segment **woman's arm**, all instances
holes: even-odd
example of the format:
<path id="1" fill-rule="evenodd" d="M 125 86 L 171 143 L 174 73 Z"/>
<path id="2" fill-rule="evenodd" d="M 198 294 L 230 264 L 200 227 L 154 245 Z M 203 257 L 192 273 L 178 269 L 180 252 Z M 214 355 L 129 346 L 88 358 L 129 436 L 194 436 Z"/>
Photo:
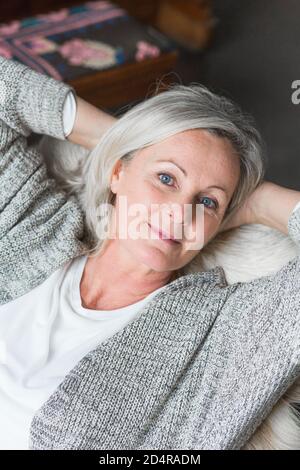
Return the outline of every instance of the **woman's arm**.
<path id="1" fill-rule="evenodd" d="M 206 449 L 213 445 L 217 448 L 239 449 L 244 445 L 270 412 L 279 399 L 300 375 L 300 196 L 300 192 L 281 187 L 269 182 L 258 190 L 252 200 L 256 202 L 255 215 L 252 223 L 263 223 L 288 234 L 299 248 L 299 254 L 275 273 L 257 278 L 248 282 L 237 282 L 225 287 L 223 291 L 225 300 L 211 332 L 213 348 L 208 352 L 207 363 L 211 364 L 211 368 L 202 381 L 211 381 L 211 373 L 218 374 L 218 379 L 214 392 L 211 405 L 206 414 L 206 426 L 203 430 L 203 435 L 199 433 L 199 446 L 205 442 Z M 222 362 L 222 372 L 217 366 L 221 358 L 226 358 L 226 363 Z M 240 212 L 240 218 L 245 224 L 245 219 Z"/>
<path id="2" fill-rule="evenodd" d="M 0 57 L 0 305 L 22 295 L 42 282 L 54 271 L 79 253 L 84 244 L 85 235 L 84 216 L 75 198 L 69 197 L 57 187 L 56 183 L 48 174 L 43 155 L 35 149 L 28 146 L 27 138 L 32 131 L 65 140 L 63 121 L 63 107 L 68 93 L 75 90 L 66 84 L 40 73 L 16 61 Z"/>
<path id="3" fill-rule="evenodd" d="M 288 235 L 288 221 L 293 209 L 295 208 L 296 203 L 300 201 L 300 191 L 293 190 L 276 184 L 269 181 L 263 181 L 249 196 L 240 208 L 227 220 L 226 224 L 221 224 L 219 232 L 225 231 L 239 226 L 245 224 L 260 224 L 269 226 L 282 232 Z"/>
<path id="4" fill-rule="evenodd" d="M 99 109 L 78 96 L 76 96 L 76 114 L 73 129 L 67 138 L 70 142 L 81 145 L 89 150 L 93 149 L 106 131 L 108 129 L 112 126 L 117 119 L 109 114 Z"/>
<path id="5" fill-rule="evenodd" d="M 300 200 L 300 191 L 293 190 L 276 184 L 272 182 L 266 181 L 254 192 L 254 197 L 252 201 L 252 206 L 254 206 L 253 214 L 255 214 L 252 223 L 257 223 L 266 225 L 288 235 L 288 222 L 291 214 L 295 206 Z"/>
<path id="6" fill-rule="evenodd" d="M 65 138 L 63 126 L 62 111 L 66 96 L 69 92 L 74 90 L 71 86 L 40 73 L 33 70 L 29 67 L 14 60 L 5 58 L 0 56 L 0 126 L 1 130 L 0 149 L 2 156 L 11 145 L 16 143 L 16 139 L 19 138 L 19 146 L 25 141 L 21 137 L 27 137 L 33 132 L 40 134 L 44 134 L 64 140 Z"/>
<path id="7" fill-rule="evenodd" d="M 67 95 L 72 88 L 43 74 L 36 72 L 30 68 L 18 62 L 0 57 L 0 240 L 9 228 L 9 220 L 13 226 L 16 222 L 17 212 L 22 210 L 15 211 L 9 205 L 30 179 L 41 165 L 41 158 L 29 151 L 27 144 L 27 137 L 33 132 L 45 134 L 64 140 L 63 107 Z M 7 217 L 7 222 L 4 218 L 4 210 L 12 212 L 15 216 Z M 24 212 L 26 209 L 26 199 L 24 199 Z"/>

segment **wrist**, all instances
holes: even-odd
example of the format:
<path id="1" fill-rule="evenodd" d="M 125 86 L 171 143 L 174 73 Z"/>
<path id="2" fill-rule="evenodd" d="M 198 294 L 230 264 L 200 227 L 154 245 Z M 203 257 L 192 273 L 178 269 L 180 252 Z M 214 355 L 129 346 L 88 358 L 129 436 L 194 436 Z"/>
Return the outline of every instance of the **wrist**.
<path id="1" fill-rule="evenodd" d="M 256 208 L 256 217 L 257 223 L 263 224 L 280 231 L 288 235 L 288 231 L 287 227 L 289 218 L 295 206 L 300 199 L 300 192 L 295 190 L 284 187 L 271 182 L 265 182 L 256 194 L 255 202 Z"/>
<path id="2" fill-rule="evenodd" d="M 76 96 L 76 113 L 74 125 L 72 131 L 68 136 L 67 139 L 72 142 L 81 145 L 90 150 L 92 150 L 97 144 L 106 131 L 114 124 L 117 119 L 105 112 L 99 109 L 78 96 Z"/>

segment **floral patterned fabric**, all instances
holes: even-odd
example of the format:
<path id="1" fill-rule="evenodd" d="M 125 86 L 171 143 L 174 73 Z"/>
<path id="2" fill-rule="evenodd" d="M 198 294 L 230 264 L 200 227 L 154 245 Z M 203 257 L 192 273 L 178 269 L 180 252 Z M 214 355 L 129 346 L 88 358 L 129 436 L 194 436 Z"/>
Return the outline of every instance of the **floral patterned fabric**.
<path id="1" fill-rule="evenodd" d="M 162 53 L 175 49 L 174 42 L 153 28 L 143 24 L 133 18 L 123 9 L 108 1 L 91 1 L 81 5 L 63 9 L 0 25 L 0 56 L 13 59 L 23 63 L 38 71 L 51 76 L 59 80 L 68 80 L 89 74 L 94 71 L 117 67 L 122 64 L 136 62 L 153 57 L 157 57 Z"/>

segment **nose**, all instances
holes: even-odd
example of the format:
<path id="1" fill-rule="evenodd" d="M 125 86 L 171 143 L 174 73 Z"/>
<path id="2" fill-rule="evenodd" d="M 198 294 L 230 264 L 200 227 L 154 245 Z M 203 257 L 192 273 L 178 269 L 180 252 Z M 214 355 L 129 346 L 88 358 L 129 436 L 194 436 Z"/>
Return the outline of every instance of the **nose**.
<path id="1" fill-rule="evenodd" d="M 196 218 L 196 207 L 194 203 L 189 200 L 181 203 L 170 203 L 166 209 L 166 213 L 171 220 L 174 225 L 190 225 L 194 223 Z"/>
<path id="2" fill-rule="evenodd" d="M 172 221 L 177 224 L 183 224 L 184 222 L 184 208 L 181 204 L 175 203 L 171 204 L 166 210 L 166 212 Z"/>
<path id="3" fill-rule="evenodd" d="M 175 203 L 163 203 L 157 213 L 153 215 L 154 219 L 154 225 L 159 228 L 164 232 L 175 238 L 177 240 L 181 242 L 184 237 L 184 226 L 185 222 L 184 213 L 184 208 L 181 204 Z"/>
<path id="4" fill-rule="evenodd" d="M 192 244 L 193 241 L 203 240 L 204 214 L 204 207 L 200 204 L 196 205 L 189 200 L 181 203 L 172 203 L 167 206 L 166 209 L 165 219 L 169 218 L 167 221 L 169 224 L 171 234 L 177 239 L 181 241 L 189 240 Z"/>

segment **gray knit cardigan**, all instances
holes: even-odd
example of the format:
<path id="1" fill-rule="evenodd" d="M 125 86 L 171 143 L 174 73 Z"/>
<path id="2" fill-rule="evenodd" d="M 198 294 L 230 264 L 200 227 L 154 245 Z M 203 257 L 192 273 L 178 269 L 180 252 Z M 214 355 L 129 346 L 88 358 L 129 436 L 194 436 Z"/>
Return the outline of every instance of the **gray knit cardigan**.
<path id="1" fill-rule="evenodd" d="M 296 257 L 274 274 L 247 282 L 227 283 L 223 269 L 219 266 L 208 271 L 187 274 L 166 285 L 144 308 L 140 316 L 85 355 L 65 377 L 63 381 L 36 413 L 31 423 L 29 444 L 31 449 L 187 449 L 240 449 L 270 412 L 275 404 L 300 374 L 299 346 L 300 304 L 300 257 Z M 68 197 L 47 174 L 43 156 L 28 146 L 27 138 L 32 131 L 64 139 L 62 113 L 65 97 L 71 87 L 12 60 L 0 58 L 0 306 L 28 292 L 68 261 L 82 254 L 86 238 L 84 216 L 75 197 Z M 288 223 L 289 236 L 300 247 L 300 208 L 291 214 Z"/>

